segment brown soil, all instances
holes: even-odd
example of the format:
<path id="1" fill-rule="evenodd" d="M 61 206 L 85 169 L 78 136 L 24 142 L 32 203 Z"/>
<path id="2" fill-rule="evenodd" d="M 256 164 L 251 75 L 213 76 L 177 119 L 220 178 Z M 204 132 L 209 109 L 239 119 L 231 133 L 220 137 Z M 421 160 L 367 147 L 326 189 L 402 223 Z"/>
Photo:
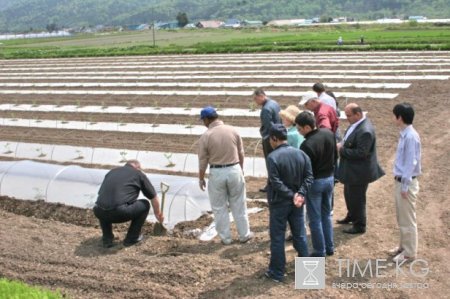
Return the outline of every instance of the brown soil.
<path id="1" fill-rule="evenodd" d="M 0 198 L 0 276 L 59 290 L 73 298 L 322 298 L 443 298 L 448 296 L 450 285 L 448 278 L 450 271 L 448 243 L 450 225 L 449 194 L 450 123 L 449 104 L 450 84 L 446 81 L 417 81 L 394 100 L 357 100 L 376 126 L 379 160 L 388 175 L 369 186 L 367 207 L 368 219 L 368 231 L 365 235 L 351 236 L 342 233 L 343 225 L 335 225 L 336 255 L 327 258 L 327 287 L 323 290 L 294 290 L 294 249 L 287 242 L 287 275 L 285 283 L 277 284 L 262 277 L 268 263 L 269 240 L 268 231 L 268 209 L 250 216 L 251 229 L 256 233 L 255 239 L 246 244 L 235 242 L 229 246 L 222 246 L 217 238 L 210 242 L 201 242 L 185 232 L 206 226 L 212 220 L 206 215 L 198 222 L 182 223 L 177 226 L 172 236 L 152 237 L 152 224 L 146 224 L 144 230 L 147 239 L 143 244 L 126 248 L 120 245 L 110 249 L 102 249 L 98 224 L 90 211 L 60 205 Z M 419 258 L 427 260 L 430 271 L 424 279 L 410 275 L 395 277 L 395 266 L 390 265 L 383 271 L 386 277 L 356 278 L 339 277 L 338 258 L 354 258 L 363 261 L 388 258 L 386 251 L 397 245 L 398 235 L 393 198 L 393 182 L 391 171 L 399 132 L 392 122 L 392 108 L 394 103 L 410 101 L 416 108 L 415 127 L 421 135 L 423 148 L 423 174 L 420 178 L 420 192 L 417 207 L 419 234 Z M 0 139 L 13 138 L 15 131 L 20 140 L 64 143 L 64 138 L 81 143 L 103 146 L 110 143 L 122 146 L 121 135 L 71 131 L 64 136 L 53 130 L 25 130 L 1 127 Z M 400 289 L 364 288 L 345 290 L 333 288 L 331 284 L 342 282 L 377 283 L 428 283 L 428 289 Z M 150 143 L 165 142 L 152 134 L 152 140 L 144 142 L 149 136 L 128 134 L 127 146 L 154 148 Z M 335 192 L 334 220 L 342 218 L 346 210 L 341 185 L 337 184 Z M 248 196 L 262 199 L 265 195 L 257 191 L 264 183 L 264 179 L 247 178 Z M 100 104 L 103 99 L 111 104 L 120 105 L 119 98 L 109 96 L 102 99 L 93 97 L 82 97 L 86 104 Z M 1 96 L 1 102 L 22 101 L 30 103 L 34 96 Z M 117 241 L 121 241 L 128 227 L 124 225 L 114 225 Z M 182 139 L 177 136 L 175 140 L 164 138 L 175 147 L 187 142 L 190 146 L 195 139 Z M 56 104 L 57 96 L 37 97 L 39 102 Z M 76 103 L 77 97 L 65 97 L 60 103 Z M 203 98 L 195 106 L 192 98 L 191 107 L 202 106 L 207 100 Z M 239 101 L 233 101 L 229 107 L 242 107 Z M 340 99 L 341 106 L 345 106 L 345 99 Z M 179 100 L 166 106 L 176 106 Z M 288 99 L 282 99 L 285 106 Z"/>

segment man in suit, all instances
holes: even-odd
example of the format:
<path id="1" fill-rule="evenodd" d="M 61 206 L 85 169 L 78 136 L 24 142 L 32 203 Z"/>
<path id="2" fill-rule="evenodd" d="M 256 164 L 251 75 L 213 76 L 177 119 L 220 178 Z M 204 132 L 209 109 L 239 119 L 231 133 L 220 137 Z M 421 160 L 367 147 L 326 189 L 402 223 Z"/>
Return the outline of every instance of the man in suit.
<path id="1" fill-rule="evenodd" d="M 354 103 L 350 103 L 345 108 L 345 113 L 350 124 L 344 136 L 343 141 L 337 144 L 337 150 L 340 156 L 340 162 L 338 172 L 338 180 L 344 184 L 344 196 L 348 212 L 345 218 L 336 222 L 340 224 L 346 224 L 353 223 L 352 227 L 344 230 L 345 233 L 354 234 L 366 233 L 366 193 L 368 184 L 382 177 L 385 173 L 378 164 L 376 150 L 376 137 L 374 128 L 370 120 L 365 117 L 360 107 Z"/>

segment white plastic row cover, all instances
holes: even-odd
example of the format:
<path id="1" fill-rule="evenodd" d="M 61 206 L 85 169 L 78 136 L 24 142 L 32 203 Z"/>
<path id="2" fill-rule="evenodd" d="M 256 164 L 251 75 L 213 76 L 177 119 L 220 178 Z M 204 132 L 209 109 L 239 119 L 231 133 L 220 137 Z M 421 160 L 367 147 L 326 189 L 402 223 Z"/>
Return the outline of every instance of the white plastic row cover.
<path id="1" fill-rule="evenodd" d="M 349 66 L 353 65 L 358 66 L 385 67 L 394 66 L 435 66 L 439 67 L 444 66 L 449 66 L 450 62 L 435 62 L 437 63 L 430 62 L 426 63 L 414 62 L 409 62 L 401 63 L 397 62 L 387 63 L 381 63 L 375 62 L 373 63 L 357 63 L 353 64 L 337 63 L 329 63 L 325 64 L 317 63 L 287 63 L 269 64 L 265 63 L 257 64 L 200 64 L 177 64 L 171 65 L 163 64 L 159 65 L 157 64 L 141 65 L 137 66 L 133 65 L 109 65 L 105 66 L 101 65 L 98 66 L 94 65 L 70 66 L 52 67 L 43 66 L 29 65 L 26 67 L 12 67 L 9 65 L 2 70 L 7 71 L 30 71 L 34 69 L 43 70 L 89 69 L 137 69 L 172 68 L 180 69 L 181 68 L 221 68 L 219 69 L 228 68 L 256 68 L 255 72 L 260 68 L 308 66 L 332 67 Z"/>
<path id="2" fill-rule="evenodd" d="M 152 77 L 157 77 L 161 75 L 192 74 L 203 74 L 207 75 L 214 74 L 251 74 L 257 76 L 261 74 L 290 74 L 291 77 L 294 74 L 306 74 L 306 76 L 318 76 L 322 74 L 331 74 L 340 75 L 335 78 L 346 78 L 351 75 L 346 74 L 385 74 L 398 73 L 399 75 L 393 77 L 401 77 L 406 76 L 403 74 L 419 73 L 423 75 L 429 73 L 450 73 L 450 68 L 418 69 L 336 69 L 332 70 L 326 69 L 293 69 L 279 70 L 281 69 L 247 70 L 193 70 L 185 71 L 181 70 L 167 71 L 168 70 L 145 71 L 99 71 L 95 70 L 75 71 L 76 70 L 68 72 L 64 71 L 52 72 L 53 71 L 43 72 L 39 71 L 17 72 L 5 72 L 5 75 L 12 76 L 43 75 L 41 76 L 54 75 L 66 75 L 73 76 L 74 74 L 78 74 L 87 75 L 85 74 L 112 76 L 119 75 L 144 75 Z M 366 77 L 375 77 L 370 75 Z M 0 75 L 2 70 L 0 69 Z"/>
<path id="3" fill-rule="evenodd" d="M 73 75 L 74 73 L 63 72 L 59 73 L 50 72 L 48 73 L 33 73 L 29 74 L 19 73 L 10 74 L 2 76 L 0 72 L 0 80 L 81 80 L 134 80 L 138 81 L 143 80 L 175 80 L 184 79 L 188 80 L 211 79 L 273 79 L 275 74 L 259 75 L 215 75 L 211 74 L 207 75 L 154 75 L 157 72 L 146 72 L 153 75 L 149 76 L 141 74 L 145 72 L 129 72 L 127 73 L 138 73 L 142 75 L 122 75 L 116 76 L 111 73 L 103 75 L 96 75 L 96 73 L 91 73 L 94 75 Z M 346 79 L 369 80 L 448 80 L 450 76 L 444 75 L 356 75 L 343 75 L 339 74 L 333 75 L 313 74 L 297 75 L 293 74 L 289 75 L 283 74 L 290 72 L 275 71 L 277 79 Z M 332 87 L 337 84 L 343 84 L 341 83 L 323 82 L 328 87 Z M 313 83 L 297 83 L 297 87 L 301 84 L 312 87 Z M 271 83 L 264 82 L 264 84 L 278 84 L 277 82 Z M 376 88 L 371 86 L 374 84 L 368 84 L 368 88 Z M 354 85 L 358 83 L 344 83 Z M 379 82 L 374 85 L 379 85 Z M 225 71 L 220 73 L 226 73 Z"/>
<path id="4" fill-rule="evenodd" d="M 115 166 L 122 165 L 126 160 L 133 159 L 138 159 L 144 169 L 148 169 L 161 170 L 173 172 L 182 172 L 198 174 L 198 157 L 196 154 L 146 151 L 139 151 L 127 149 L 98 148 L 62 145 L 31 143 L 8 141 L 0 141 L 0 156 L 13 158 L 73 163 L 107 165 Z M 244 176 L 262 177 L 266 177 L 267 173 L 264 158 L 258 157 L 246 156 L 244 164 Z"/>
<path id="5" fill-rule="evenodd" d="M 232 82 L 131 82 L 78 82 L 63 82 L 51 83 L 47 82 L 27 83 L 6 83 L 0 82 L 0 87 L 174 87 L 217 88 L 244 88 L 249 87 L 253 88 L 264 87 L 311 87 L 314 83 L 282 82 L 240 82 L 236 83 Z M 363 89 L 367 88 L 372 89 L 393 89 L 405 89 L 409 87 L 411 83 L 327 83 L 326 85 L 330 88 L 354 88 Z M 63 80 L 68 78 L 59 78 Z"/>
<path id="6" fill-rule="evenodd" d="M 0 104 L 0 111 L 13 111 L 50 112 L 69 112 L 82 113 L 129 114 L 169 115 L 199 116 L 202 108 L 194 108 L 186 107 L 188 108 L 172 107 L 145 107 L 109 106 L 105 107 L 96 105 L 84 106 L 79 107 L 75 105 L 44 105 L 22 104 L 18 105 L 14 104 Z M 225 108 L 223 109 L 218 109 L 218 114 L 221 116 L 228 116 L 232 117 L 235 116 L 260 117 L 260 110 L 251 111 L 248 109 Z M 346 119 L 345 111 L 341 111 L 340 118 L 342 119 Z"/>
<path id="7" fill-rule="evenodd" d="M 375 62 L 379 63 L 388 62 L 416 62 L 418 63 L 449 62 L 450 58 L 446 57 L 407 58 L 400 57 L 388 58 L 355 58 L 329 57 L 325 58 L 317 57 L 312 58 L 308 57 L 293 58 L 285 57 L 283 58 L 272 59 L 248 58 L 244 60 L 234 59 L 221 59 L 219 63 L 242 64 L 255 63 L 272 64 L 297 63 L 308 62 L 312 61 L 316 63 L 321 62 L 348 62 L 346 63 Z M 101 66 L 105 65 L 112 66 L 133 66 L 164 65 L 178 64 L 182 63 L 195 65 L 199 64 L 205 64 L 212 65 L 217 64 L 218 60 L 206 60 L 201 58 L 194 60 L 179 59 L 173 60 L 156 60 L 126 61 L 128 60 L 103 62 L 97 61 L 73 61 L 69 60 L 62 63 L 42 63 L 42 65 L 49 66 L 59 66 L 63 65 L 68 67 L 85 65 L 89 63 L 96 66 Z M 7 66 L 22 67 L 29 66 L 30 64 L 21 63 L 13 64 L 8 63 Z"/>
<path id="8" fill-rule="evenodd" d="M 229 90 L 205 90 L 201 91 L 191 90 L 30 90 L 20 89 L 18 90 L 0 90 L 0 94 L 42 94 L 65 95 L 143 95 L 151 95 L 174 96 L 245 96 L 251 98 L 254 90 L 243 91 Z M 393 99 L 399 95 L 396 93 L 377 93 L 337 92 L 334 94 L 338 97 L 359 98 L 389 99 Z M 304 95 L 306 92 L 282 91 L 270 91 L 267 96 L 276 97 L 294 97 L 298 98 Z"/>
<path id="9" fill-rule="evenodd" d="M 0 195 L 26 200 L 42 200 L 53 203 L 59 203 L 82 208 L 92 208 L 95 203 L 100 186 L 108 170 L 100 169 L 91 169 L 73 165 L 67 166 L 50 164 L 24 160 L 26 161 L 0 161 Z M 164 212 L 165 222 L 168 227 L 173 227 L 177 222 L 194 220 L 211 209 L 207 193 L 200 190 L 196 179 L 188 177 L 154 174 L 146 174 L 157 192 L 161 197 L 160 182 L 165 182 L 170 186 L 166 196 L 166 200 Z M 154 222 L 155 218 L 152 211 L 147 220 Z M 145 198 L 142 192 L 138 198 Z"/>

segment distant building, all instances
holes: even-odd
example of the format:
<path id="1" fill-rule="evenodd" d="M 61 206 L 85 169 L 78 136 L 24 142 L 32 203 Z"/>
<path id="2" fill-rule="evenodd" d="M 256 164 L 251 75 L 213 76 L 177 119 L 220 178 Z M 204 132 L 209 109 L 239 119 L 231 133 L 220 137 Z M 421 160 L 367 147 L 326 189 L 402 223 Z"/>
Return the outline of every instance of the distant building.
<path id="1" fill-rule="evenodd" d="M 284 19 L 282 20 L 273 20 L 271 21 L 266 25 L 271 26 L 298 26 L 304 24 L 305 24 L 306 19 Z"/>
<path id="2" fill-rule="evenodd" d="M 126 28 L 127 30 L 136 31 L 148 30 L 149 29 L 149 25 L 147 24 L 141 24 L 137 25 L 130 25 L 126 26 Z"/>
<path id="3" fill-rule="evenodd" d="M 218 28 L 224 23 L 223 21 L 215 20 L 209 20 L 207 21 L 201 21 L 196 24 L 196 27 L 199 28 Z"/>
<path id="4" fill-rule="evenodd" d="M 155 29 L 178 29 L 180 28 L 178 22 L 176 21 L 172 22 L 159 22 L 155 24 Z"/>
<path id="5" fill-rule="evenodd" d="M 263 22 L 258 20 L 254 21 L 249 20 L 245 20 L 241 22 L 241 26 L 244 27 L 261 27 L 263 26 Z"/>
<path id="6" fill-rule="evenodd" d="M 240 28 L 241 26 L 241 21 L 237 19 L 229 19 L 220 27 L 227 28 Z"/>
<path id="7" fill-rule="evenodd" d="M 425 20 L 428 19 L 424 16 L 410 16 L 409 15 L 408 20 L 413 20 L 417 21 L 421 20 Z"/>

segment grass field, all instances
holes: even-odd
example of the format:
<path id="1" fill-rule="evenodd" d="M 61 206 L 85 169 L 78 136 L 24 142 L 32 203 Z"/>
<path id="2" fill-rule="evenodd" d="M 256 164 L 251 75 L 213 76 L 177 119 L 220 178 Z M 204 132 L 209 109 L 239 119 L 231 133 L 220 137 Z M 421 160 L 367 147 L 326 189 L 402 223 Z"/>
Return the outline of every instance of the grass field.
<path id="1" fill-rule="evenodd" d="M 0 279 L 0 299 L 58 299 L 63 297 L 58 293 L 53 292 L 41 289 L 42 288 L 31 287 L 23 283 L 19 282 L 10 281 L 5 279 Z"/>
<path id="2" fill-rule="evenodd" d="M 388 25 L 352 26 L 344 25 L 312 27 L 244 29 L 238 30 L 210 29 L 157 30 L 155 34 L 155 46 L 153 46 L 153 34 L 151 30 L 136 32 L 114 32 L 91 34 L 81 34 L 65 38 L 28 39 L 2 41 L 0 45 L 0 58 L 12 59 L 17 58 L 83 57 L 96 56 L 135 55 L 187 53 L 197 54 L 204 53 L 225 53 L 279 51 L 321 51 L 354 50 L 362 51 L 373 50 L 450 50 L 450 31 L 448 26 L 436 26 L 428 24 L 407 23 L 400 25 Z M 339 35 L 343 38 L 345 44 L 341 46 L 335 45 Z M 360 44 L 360 36 L 364 36 L 365 44 Z"/>

